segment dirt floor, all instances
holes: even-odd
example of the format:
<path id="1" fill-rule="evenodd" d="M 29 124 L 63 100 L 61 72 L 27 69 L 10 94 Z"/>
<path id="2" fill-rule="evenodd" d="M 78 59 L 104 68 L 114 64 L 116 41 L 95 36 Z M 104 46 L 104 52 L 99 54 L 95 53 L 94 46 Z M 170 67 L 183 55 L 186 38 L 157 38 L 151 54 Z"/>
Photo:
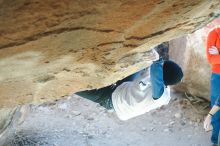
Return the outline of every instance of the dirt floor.
<path id="1" fill-rule="evenodd" d="M 194 97 L 188 96 L 178 93 L 172 93 L 172 100 L 168 106 L 165 106 L 143 115 L 127 121 L 120 121 L 115 115 L 114 111 L 108 111 L 98 105 L 76 95 L 51 103 L 48 103 L 40 105 L 30 105 L 30 109 L 24 121 L 16 126 L 11 126 L 7 133 L 7 137 L 0 142 L 0 145 L 7 146 L 211 146 L 210 140 L 210 132 L 208 133 L 203 130 L 203 122 L 204 116 L 208 111 L 208 102 Z"/>

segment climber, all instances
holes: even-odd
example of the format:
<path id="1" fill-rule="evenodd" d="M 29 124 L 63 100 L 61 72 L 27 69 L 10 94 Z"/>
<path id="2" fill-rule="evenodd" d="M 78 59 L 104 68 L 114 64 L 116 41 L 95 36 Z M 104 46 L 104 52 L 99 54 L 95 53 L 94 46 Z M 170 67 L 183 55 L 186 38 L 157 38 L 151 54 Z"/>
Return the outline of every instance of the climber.
<path id="1" fill-rule="evenodd" d="M 121 80 L 110 86 L 105 87 L 100 89 L 96 89 L 88 91 L 84 91 L 76 93 L 78 95 L 98 103 L 102 106 L 108 109 L 114 109 L 119 119 L 123 120 L 127 120 L 136 116 L 141 115 L 149 111 L 157 108 L 161 106 L 169 103 L 170 99 L 170 90 L 169 85 L 173 85 L 181 81 L 182 77 L 183 77 L 183 73 L 181 69 L 177 64 L 172 61 L 164 61 L 161 57 L 160 59 L 152 62 L 151 66 L 140 71 Z M 152 50 L 152 52 L 157 54 L 156 50 Z"/>
<path id="2" fill-rule="evenodd" d="M 217 97 L 220 96 L 220 53 L 219 55 L 220 49 L 220 28 L 218 27 L 216 28 L 215 28 L 209 32 L 207 40 L 207 45 L 206 50 L 207 58 L 212 67 L 211 82 L 211 87 L 210 91 L 211 99 L 211 105 L 212 107 L 215 105 Z M 211 142 L 215 145 L 217 145 L 218 140 L 218 136 L 220 128 L 220 111 L 219 111 L 213 116 L 212 117 L 212 122 L 211 122 L 213 127 L 211 139 Z"/>

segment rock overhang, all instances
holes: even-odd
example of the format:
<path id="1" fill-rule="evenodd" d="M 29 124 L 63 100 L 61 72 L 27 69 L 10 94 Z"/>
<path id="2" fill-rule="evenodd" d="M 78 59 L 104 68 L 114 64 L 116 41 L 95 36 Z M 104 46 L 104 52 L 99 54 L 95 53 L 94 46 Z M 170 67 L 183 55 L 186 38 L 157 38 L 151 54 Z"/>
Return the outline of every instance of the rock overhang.
<path id="1" fill-rule="evenodd" d="M 12 1 L 0 0 L 0 36 L 0 95 L 0 107 L 11 107 L 28 103 L 39 103 L 54 100 L 66 95 L 82 90 L 98 88 L 109 85 L 145 67 L 149 66 L 151 61 L 158 57 L 150 51 L 154 46 L 162 42 L 167 41 L 187 33 L 190 33 L 203 26 L 209 22 L 220 14 L 220 2 L 216 0 L 211 1 L 207 0 L 184 1 L 176 0 L 172 0 L 165 1 L 161 0 L 147 1 L 142 0 L 138 1 L 118 0 L 108 1 L 103 0 L 81 1 L 52 1 L 48 0 L 44 1 L 37 0 L 33 1 L 24 0 L 20 1 Z"/>

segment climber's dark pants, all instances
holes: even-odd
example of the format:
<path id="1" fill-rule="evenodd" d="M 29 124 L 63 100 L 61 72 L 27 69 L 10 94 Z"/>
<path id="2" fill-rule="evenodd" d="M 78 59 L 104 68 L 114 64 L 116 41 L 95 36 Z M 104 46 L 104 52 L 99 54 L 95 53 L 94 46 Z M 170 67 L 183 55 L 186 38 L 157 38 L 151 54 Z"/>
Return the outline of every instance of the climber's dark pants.
<path id="1" fill-rule="evenodd" d="M 128 81 L 132 81 L 138 76 L 141 71 L 140 71 L 121 80 L 112 85 L 102 88 L 98 89 L 83 91 L 75 93 L 80 96 L 95 102 L 100 104 L 102 106 L 106 108 L 107 109 L 113 109 L 112 100 L 111 95 L 112 97 L 112 94 L 116 88 L 124 82 Z"/>

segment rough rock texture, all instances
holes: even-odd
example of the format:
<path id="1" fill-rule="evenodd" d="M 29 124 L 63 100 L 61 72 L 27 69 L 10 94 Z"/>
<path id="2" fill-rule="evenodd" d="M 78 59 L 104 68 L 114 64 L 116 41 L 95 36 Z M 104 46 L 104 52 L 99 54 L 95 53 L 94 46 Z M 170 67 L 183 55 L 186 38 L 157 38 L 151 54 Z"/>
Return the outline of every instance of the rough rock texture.
<path id="1" fill-rule="evenodd" d="M 4 132 L 8 126 L 9 124 L 10 126 L 11 120 L 12 118 L 14 113 L 15 113 L 16 108 L 1 108 L 0 111 L 0 139 L 1 137 L 4 133 Z"/>
<path id="2" fill-rule="evenodd" d="M 16 105 L 28 103 L 38 103 L 56 99 L 74 92 L 87 89 L 97 88 L 108 85 L 149 65 L 150 61 L 158 57 L 150 51 L 150 48 L 160 43 L 193 31 L 207 23 L 220 14 L 220 4 L 219 0 L 169 0 L 165 1 L 161 0 L 153 0 L 149 1 L 143 0 L 134 1 L 130 0 L 76 0 L 72 1 L 66 0 L 59 1 L 45 0 L 0 0 L 0 95 L 0 108 L 5 107 L 13 107 Z"/>
<path id="3" fill-rule="evenodd" d="M 170 56 L 170 58 L 174 60 L 179 64 L 180 64 L 182 68 L 184 71 L 184 75 L 183 82 L 174 88 L 180 91 L 190 93 L 190 94 L 205 98 L 209 100 L 210 86 L 210 81 L 211 69 L 209 63 L 208 63 L 205 50 L 208 32 L 215 27 L 219 25 L 220 25 L 220 17 L 216 19 L 211 23 L 205 27 L 201 29 L 196 31 L 195 33 L 178 38 L 173 40 L 169 42 Z M 181 54 L 180 52 L 181 49 Z"/>

